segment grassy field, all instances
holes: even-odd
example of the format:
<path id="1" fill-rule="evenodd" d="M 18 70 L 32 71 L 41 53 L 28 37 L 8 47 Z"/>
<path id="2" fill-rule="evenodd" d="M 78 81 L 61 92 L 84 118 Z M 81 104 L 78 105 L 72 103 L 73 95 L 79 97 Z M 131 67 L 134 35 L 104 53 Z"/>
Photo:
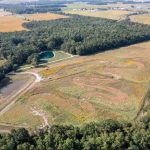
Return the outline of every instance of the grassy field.
<path id="1" fill-rule="evenodd" d="M 143 43 L 134 45 L 90 56 L 76 57 L 59 63 L 51 64 L 46 68 L 32 69 L 29 71 L 35 71 L 45 77 L 45 80 L 39 83 L 31 90 L 19 99 L 17 103 L 6 113 L 0 117 L 0 122 L 30 127 L 34 128 L 44 126 L 48 121 L 48 124 L 70 124 L 79 125 L 91 121 L 97 121 L 110 118 L 120 120 L 133 120 L 140 108 L 143 98 L 147 91 L 148 85 L 150 78 L 150 55 L 149 50 L 150 42 Z"/>
<path id="2" fill-rule="evenodd" d="M 26 29 L 21 25 L 26 22 L 35 20 L 37 21 L 48 20 L 52 20 L 56 19 L 65 18 L 65 16 L 51 13 L 44 13 L 42 14 L 35 14 L 25 15 L 27 14 L 23 15 L 16 15 L 4 16 L 0 17 L 0 32 L 12 32 L 17 31 L 28 30 Z"/>
<path id="3" fill-rule="evenodd" d="M 142 15 L 138 15 L 132 16 L 130 17 L 133 22 L 138 22 L 139 23 L 146 24 L 150 25 L 150 14 L 146 14 Z"/>

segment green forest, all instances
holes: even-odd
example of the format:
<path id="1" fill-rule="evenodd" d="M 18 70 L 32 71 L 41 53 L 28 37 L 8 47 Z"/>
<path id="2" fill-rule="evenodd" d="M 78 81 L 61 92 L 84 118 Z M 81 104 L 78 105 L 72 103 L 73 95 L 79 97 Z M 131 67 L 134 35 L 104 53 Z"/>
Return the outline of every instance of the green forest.
<path id="1" fill-rule="evenodd" d="M 81 127 L 75 127 L 71 125 L 53 125 L 52 127 L 35 132 L 29 134 L 28 130 L 23 128 L 16 130 L 12 130 L 11 133 L 7 134 L 0 135 L 0 144 L 1 150 L 83 150 L 122 150 L 126 149 L 131 150 L 150 150 L 150 123 L 146 122 L 141 122 L 137 125 L 129 123 L 120 123 L 116 121 L 111 120 L 107 120 L 99 123 L 91 123 L 84 125 Z"/>
<path id="2" fill-rule="evenodd" d="M 126 22 L 119 22 L 111 20 L 99 18 L 87 17 L 80 16 L 76 15 L 69 16 L 69 18 L 50 21 L 34 21 L 23 25 L 31 31 L 27 31 L 8 33 L 0 33 L 0 59 L 4 59 L 5 63 L 0 66 L 0 81 L 4 76 L 5 74 L 21 65 L 25 63 L 30 63 L 30 59 L 34 59 L 36 65 L 38 62 L 38 53 L 42 51 L 49 50 L 63 50 L 66 52 L 76 55 L 87 55 L 92 54 L 98 52 L 102 52 L 106 50 L 113 49 L 118 47 L 125 46 L 136 43 L 145 41 L 150 40 L 150 26 L 136 23 Z"/>

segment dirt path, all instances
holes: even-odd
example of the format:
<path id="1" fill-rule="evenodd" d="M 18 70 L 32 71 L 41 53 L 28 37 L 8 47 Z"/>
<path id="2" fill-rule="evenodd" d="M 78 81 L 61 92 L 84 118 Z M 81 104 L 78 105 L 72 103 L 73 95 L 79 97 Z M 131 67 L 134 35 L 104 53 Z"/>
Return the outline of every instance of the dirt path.
<path id="1" fill-rule="evenodd" d="M 22 73 L 18 73 L 23 75 L 27 74 L 30 74 L 35 77 L 35 80 L 30 83 L 25 85 L 23 88 L 18 91 L 11 97 L 10 97 L 8 101 L 9 103 L 4 106 L 3 109 L 0 110 L 0 116 L 7 112 L 12 106 L 13 105 L 14 105 L 19 98 L 24 94 L 30 90 L 36 83 L 41 81 L 42 79 L 43 78 L 36 73 L 30 72 L 26 72 Z"/>
<path id="2" fill-rule="evenodd" d="M 42 128 L 47 127 L 45 126 L 49 126 L 48 119 L 46 115 L 43 110 L 41 110 L 35 107 L 34 107 L 31 109 L 33 114 L 37 116 L 39 116 L 43 119 L 43 123 L 41 127 Z"/>

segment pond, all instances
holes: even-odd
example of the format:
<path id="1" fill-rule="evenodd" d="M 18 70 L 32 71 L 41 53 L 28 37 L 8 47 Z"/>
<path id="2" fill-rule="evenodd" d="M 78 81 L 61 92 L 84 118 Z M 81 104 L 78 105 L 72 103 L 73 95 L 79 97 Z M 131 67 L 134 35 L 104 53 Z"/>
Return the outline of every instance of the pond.
<path id="1" fill-rule="evenodd" d="M 49 61 L 47 60 L 51 58 L 54 57 L 54 53 L 51 51 L 43 51 L 45 52 L 41 52 L 39 55 L 41 61 Z"/>

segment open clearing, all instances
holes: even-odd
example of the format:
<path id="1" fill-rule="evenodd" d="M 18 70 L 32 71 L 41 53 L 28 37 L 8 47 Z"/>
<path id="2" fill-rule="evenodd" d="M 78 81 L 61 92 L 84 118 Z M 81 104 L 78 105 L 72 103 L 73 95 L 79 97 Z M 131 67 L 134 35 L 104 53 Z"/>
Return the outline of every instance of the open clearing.
<path id="1" fill-rule="evenodd" d="M 14 106 L 0 117 L 0 122 L 6 124 L 8 123 L 14 125 L 32 127 L 32 128 L 41 127 L 54 124 L 74 124 L 78 125 L 90 121 L 98 121 L 98 120 L 111 118 L 119 120 L 133 120 L 140 109 L 143 102 L 143 98 L 147 91 L 150 78 L 150 54 L 149 52 L 150 42 L 147 42 L 138 44 L 102 53 L 96 54 L 91 56 L 77 57 L 57 63 L 51 64 L 46 68 L 39 68 L 28 70 L 31 72 L 37 72 L 43 76 L 44 80 L 37 84 L 29 91 L 19 98 Z"/>
<path id="2" fill-rule="evenodd" d="M 133 16 L 130 17 L 133 22 L 138 22 L 139 23 L 146 24 L 150 25 L 150 14 L 145 14 L 141 15 L 137 15 Z"/>
<path id="3" fill-rule="evenodd" d="M 51 20 L 57 19 L 66 18 L 66 16 L 50 13 L 43 13 L 39 14 L 35 14 L 25 15 L 27 14 L 21 15 L 16 15 L 4 16 L 0 17 L 0 32 L 12 32 L 17 31 L 28 30 L 22 26 L 22 24 L 30 21 L 34 21 L 32 20 L 36 21 Z"/>

